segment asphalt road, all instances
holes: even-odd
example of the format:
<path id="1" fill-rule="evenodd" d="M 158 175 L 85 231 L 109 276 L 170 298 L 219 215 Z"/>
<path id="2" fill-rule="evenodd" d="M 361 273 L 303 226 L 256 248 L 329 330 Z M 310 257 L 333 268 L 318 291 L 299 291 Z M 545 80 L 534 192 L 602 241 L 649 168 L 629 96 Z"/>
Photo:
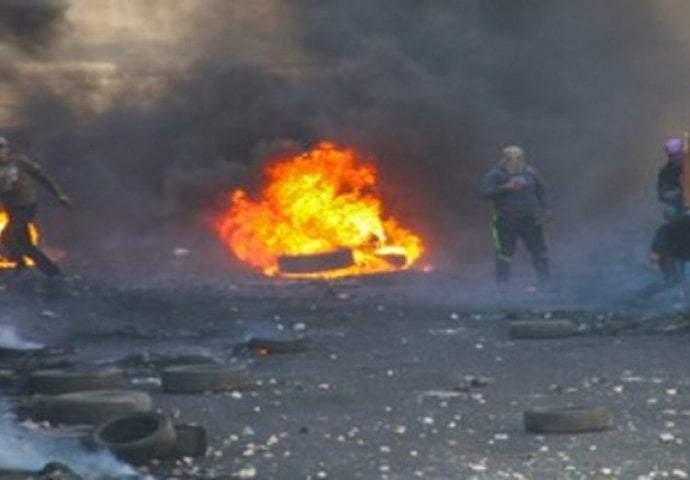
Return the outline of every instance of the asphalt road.
<path id="1" fill-rule="evenodd" d="M 130 277 L 124 270 L 105 279 L 84 273 L 61 282 L 46 281 L 33 272 L 20 279 L 3 279 L 3 323 L 14 327 L 21 338 L 77 348 L 70 362 L 122 365 L 133 379 L 151 379 L 162 365 L 195 361 L 246 361 L 254 380 L 251 389 L 213 394 L 171 395 L 146 382 L 157 407 L 176 416 L 179 422 L 196 422 L 206 427 L 209 435 L 208 456 L 188 463 L 167 461 L 148 467 L 157 478 L 356 479 L 605 479 L 688 478 L 690 468 L 686 442 L 690 442 L 690 376 L 688 372 L 685 304 L 676 302 L 664 310 L 634 310 L 622 307 L 610 308 L 603 302 L 583 303 L 557 293 L 533 294 L 518 291 L 502 298 L 467 286 L 449 274 L 409 274 L 330 282 L 279 281 L 244 275 Z M 537 435 L 524 432 L 522 413 L 531 407 L 600 406 L 610 409 L 616 425 L 604 433 Z M 544 340 L 510 340 L 507 329 L 511 319 L 565 318 L 577 322 L 581 332 L 575 337 Z M 307 352 L 262 355 L 242 347 L 249 337 L 263 335 L 306 335 L 310 343 Z"/>

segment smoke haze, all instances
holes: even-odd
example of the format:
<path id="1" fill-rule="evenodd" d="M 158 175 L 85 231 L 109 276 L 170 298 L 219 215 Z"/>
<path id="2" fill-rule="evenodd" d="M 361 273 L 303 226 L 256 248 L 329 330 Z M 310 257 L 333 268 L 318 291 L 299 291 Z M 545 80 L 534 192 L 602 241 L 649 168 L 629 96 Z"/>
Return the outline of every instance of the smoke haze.
<path id="1" fill-rule="evenodd" d="M 606 1 L 478 0 L 355 0 L 344 2 L 259 0 L 255 1 L 184 0 L 173 10 L 166 1 L 138 2 L 127 0 L 88 3 L 72 0 L 66 13 L 72 31 L 88 32 L 95 4 L 110 12 L 109 29 L 100 29 L 100 38 L 64 33 L 46 61 L 54 70 L 13 70 L 9 83 L 22 91 L 18 115 L 22 120 L 11 133 L 19 145 L 54 172 L 84 207 L 79 214 L 84 226 L 71 231 L 79 236 L 93 236 L 92 223 L 107 216 L 106 230 L 155 229 L 163 222 L 185 221 L 189 228 L 203 228 L 187 218 L 201 218 L 218 205 L 220 193 L 238 185 L 255 184 L 264 151 L 284 140 L 308 146 L 326 137 L 360 149 L 378 160 L 387 203 L 402 221 L 425 236 L 437 261 L 459 263 L 479 254 L 490 256 L 488 231 L 489 205 L 477 198 L 476 185 L 505 144 L 519 143 L 549 184 L 557 220 L 553 231 L 557 244 L 584 243 L 583 231 L 598 230 L 614 248 L 617 234 L 627 229 L 638 232 L 644 248 L 659 215 L 653 190 L 656 170 L 663 161 L 660 145 L 665 136 L 680 134 L 690 122 L 687 111 L 688 35 L 677 19 L 689 17 L 690 6 L 681 1 L 615 0 Z M 0 38 L 12 44 L 18 61 L 36 46 L 45 46 L 63 24 L 64 2 L 23 2 L 55 13 L 35 34 L 22 36 L 28 30 L 4 26 Z M 71 82 L 56 81 L 59 64 L 89 61 L 109 63 L 100 73 L 111 82 L 93 81 L 92 69 L 71 71 Z M 131 33 L 115 47 L 110 37 L 123 30 Z"/>
<path id="2" fill-rule="evenodd" d="M 0 5 L 0 40 L 27 53 L 35 53 L 52 45 L 66 28 L 65 14 L 68 6 L 65 0 L 4 0 Z"/>

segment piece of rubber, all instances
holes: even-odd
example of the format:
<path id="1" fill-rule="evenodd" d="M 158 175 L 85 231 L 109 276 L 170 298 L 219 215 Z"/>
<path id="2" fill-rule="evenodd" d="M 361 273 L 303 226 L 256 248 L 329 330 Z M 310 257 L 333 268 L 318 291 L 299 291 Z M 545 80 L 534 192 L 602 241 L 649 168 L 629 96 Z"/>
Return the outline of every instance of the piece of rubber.
<path id="1" fill-rule="evenodd" d="M 191 365 L 181 365 L 168 367 L 162 371 L 161 378 L 163 390 L 170 393 L 200 393 L 210 391 L 221 391 L 241 389 L 251 385 L 251 377 L 245 365 L 241 364 L 234 365 L 216 364 L 193 364 Z"/>
<path id="2" fill-rule="evenodd" d="M 613 428 L 613 420 L 611 414 L 606 408 L 600 407 L 568 407 L 564 408 L 542 408 L 529 410 L 525 412 L 523 418 L 524 426 L 527 432 L 536 433 L 573 433 L 596 432 L 609 430 Z"/>
<path id="3" fill-rule="evenodd" d="M 205 455 L 208 446 L 207 435 L 205 428 L 199 425 L 183 424 L 175 425 L 176 439 L 175 447 L 173 454 L 175 458 L 190 457 L 200 457 Z"/>

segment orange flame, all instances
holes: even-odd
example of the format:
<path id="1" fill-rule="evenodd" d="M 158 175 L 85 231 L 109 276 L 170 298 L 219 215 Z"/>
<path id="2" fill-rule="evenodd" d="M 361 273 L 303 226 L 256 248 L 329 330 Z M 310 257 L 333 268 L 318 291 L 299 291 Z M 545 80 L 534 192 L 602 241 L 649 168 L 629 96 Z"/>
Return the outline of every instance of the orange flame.
<path id="1" fill-rule="evenodd" d="M 354 262 L 352 266 L 333 271 L 294 275 L 289 276 L 334 277 L 393 271 L 411 267 L 423 253 L 423 243 L 419 237 L 403 227 L 392 217 L 383 218 L 382 202 L 377 195 L 377 170 L 372 163 L 363 161 L 354 149 L 340 148 L 329 142 L 322 142 L 311 150 L 293 157 L 280 159 L 266 168 L 267 183 L 261 190 L 259 199 L 253 201 L 244 190 L 238 189 L 230 194 L 231 205 L 225 213 L 215 221 L 214 227 L 226 245 L 243 261 L 261 270 L 267 275 L 281 275 L 277 259 L 283 255 L 308 255 L 329 252 L 344 248 L 352 250 Z M 394 255 L 397 261 L 390 261 Z"/>
<path id="2" fill-rule="evenodd" d="M 16 267 L 14 262 L 8 259 L 1 255 L 0 256 L 0 269 L 7 269 Z M 0 236 L 5 228 L 9 220 L 8 215 L 5 211 L 0 211 Z M 29 231 L 31 238 L 34 243 L 37 243 L 39 239 L 38 231 L 33 224 L 29 224 Z M 27 265 L 32 266 L 35 264 L 31 259 L 26 259 Z"/>

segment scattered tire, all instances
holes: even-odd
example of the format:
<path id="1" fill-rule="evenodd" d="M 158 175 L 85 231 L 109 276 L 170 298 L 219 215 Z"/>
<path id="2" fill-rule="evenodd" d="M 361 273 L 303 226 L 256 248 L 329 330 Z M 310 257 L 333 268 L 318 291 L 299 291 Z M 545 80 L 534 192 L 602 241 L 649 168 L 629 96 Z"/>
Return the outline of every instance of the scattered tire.
<path id="1" fill-rule="evenodd" d="M 157 413 L 139 413 L 118 417 L 104 423 L 96 428 L 92 436 L 92 440 L 95 445 L 108 449 L 120 459 L 133 464 L 144 464 L 155 458 L 164 458 L 174 451 L 176 440 L 175 430 L 171 419 L 167 416 Z"/>
<path id="2" fill-rule="evenodd" d="M 30 393 L 51 394 L 60 394 L 72 392 L 99 390 L 111 390 L 127 388 L 129 384 L 122 370 L 112 367 L 83 367 L 72 369 L 48 369 L 35 371 L 29 375 L 24 388 Z"/>
<path id="3" fill-rule="evenodd" d="M 197 457 L 204 456 L 208 447 L 207 438 L 207 434 L 205 428 L 199 425 L 175 425 L 176 440 L 175 447 L 173 454 L 175 458 L 188 457 Z"/>
<path id="4" fill-rule="evenodd" d="M 149 412 L 152 408 L 152 399 L 147 393 L 136 391 L 121 391 L 97 391 L 75 392 L 52 396 L 40 396 L 29 401 L 25 408 L 29 416 L 37 420 L 46 420 L 52 423 L 59 423 L 71 425 L 78 424 L 96 424 L 101 423 L 111 418 L 136 412 Z"/>
<path id="5" fill-rule="evenodd" d="M 524 321 L 514 321 L 510 322 L 509 331 L 510 338 L 517 339 L 542 339 L 568 337 L 578 334 L 578 325 L 570 320 L 526 320 Z"/>
<path id="6" fill-rule="evenodd" d="M 251 385 L 251 377 L 245 365 L 205 364 L 195 364 L 193 365 L 182 365 L 169 367 L 163 370 L 161 376 L 163 390 L 170 393 L 198 393 L 208 391 L 218 391 L 242 389 Z"/>
<path id="7" fill-rule="evenodd" d="M 567 407 L 565 408 L 551 408 L 535 409 L 524 412 L 523 420 L 526 431 L 533 433 L 573 433 L 596 432 L 610 430 L 613 426 L 613 420 L 611 414 L 606 408 L 598 407 Z"/>
<path id="8" fill-rule="evenodd" d="M 283 255 L 278 258 L 278 264 L 280 272 L 286 274 L 300 274 L 317 273 L 351 267 L 354 263 L 353 251 L 349 249 L 340 249 L 330 252 L 317 254 L 303 255 Z"/>
<path id="9" fill-rule="evenodd" d="M 271 354 L 281 354 L 302 352 L 309 349 L 309 340 L 305 336 L 299 335 L 295 336 L 291 335 L 279 335 L 275 336 L 252 337 L 246 345 L 250 350 L 261 351 Z"/>

